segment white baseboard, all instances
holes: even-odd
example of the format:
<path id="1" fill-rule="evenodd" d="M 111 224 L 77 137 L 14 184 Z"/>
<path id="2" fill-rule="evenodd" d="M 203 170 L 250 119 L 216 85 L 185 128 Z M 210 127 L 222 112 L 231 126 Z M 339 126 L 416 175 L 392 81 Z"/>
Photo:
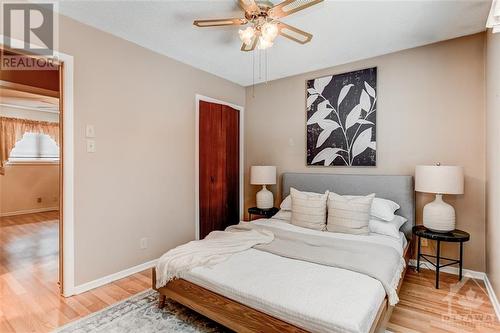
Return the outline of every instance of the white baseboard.
<path id="1" fill-rule="evenodd" d="M 138 265 L 109 275 L 74 287 L 69 295 L 65 295 L 66 297 L 79 294 L 90 290 L 104 285 L 126 277 L 142 271 L 154 267 L 158 259 L 155 259 Z"/>
<path id="2" fill-rule="evenodd" d="M 36 213 L 47 212 L 51 211 L 55 211 L 59 210 L 59 207 L 48 207 L 44 208 L 39 208 L 24 210 L 10 212 L 0 213 L 0 217 L 4 217 L 20 215 Z"/>
<path id="3" fill-rule="evenodd" d="M 465 277 L 482 280 L 484 281 L 485 279 L 486 274 L 483 272 L 476 271 L 467 269 L 462 269 L 462 273 L 464 277 Z M 447 266 L 440 269 L 440 272 L 448 273 L 450 274 L 459 275 L 459 269 L 460 268 L 456 267 Z M 420 268 L 423 269 L 428 269 L 435 270 L 435 267 L 426 262 L 421 260 L 420 264 Z M 410 259 L 409 264 L 409 266 L 416 267 L 417 263 L 416 259 Z"/>
<path id="4" fill-rule="evenodd" d="M 484 282 L 489 295 L 489 297 L 494 308 L 498 320 L 500 320 L 500 304 L 498 299 L 488 278 L 487 274 L 485 274 L 485 277 Z"/>

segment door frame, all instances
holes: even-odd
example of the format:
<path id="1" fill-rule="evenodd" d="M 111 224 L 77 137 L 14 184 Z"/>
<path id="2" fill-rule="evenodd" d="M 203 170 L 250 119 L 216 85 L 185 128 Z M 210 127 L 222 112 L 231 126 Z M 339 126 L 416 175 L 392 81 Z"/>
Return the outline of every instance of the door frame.
<path id="1" fill-rule="evenodd" d="M 53 57 L 60 65 L 60 77 L 62 80 L 62 89 L 59 93 L 59 99 L 62 100 L 60 114 L 60 145 L 62 149 L 60 153 L 59 169 L 60 175 L 60 187 L 59 236 L 59 272 L 60 292 L 65 298 L 74 294 L 74 216 L 74 94 L 74 61 L 73 56 L 57 51 L 53 51 Z M 0 47 L 4 48 L 3 42 L 4 35 L 0 33 Z M 9 38 L 13 41 L 24 43 L 24 41 L 12 38 Z M 47 58 L 47 56 L 39 55 L 35 56 Z M 31 44 L 30 47 L 34 48 L 37 45 Z"/>
<path id="2" fill-rule="evenodd" d="M 202 95 L 196 93 L 195 98 L 195 220 L 195 239 L 199 240 L 199 215 L 200 211 L 199 192 L 199 109 L 200 101 L 225 105 L 235 109 L 239 111 L 239 187 L 239 207 L 240 221 L 244 215 L 243 208 L 244 210 L 244 131 L 244 107 Z"/>

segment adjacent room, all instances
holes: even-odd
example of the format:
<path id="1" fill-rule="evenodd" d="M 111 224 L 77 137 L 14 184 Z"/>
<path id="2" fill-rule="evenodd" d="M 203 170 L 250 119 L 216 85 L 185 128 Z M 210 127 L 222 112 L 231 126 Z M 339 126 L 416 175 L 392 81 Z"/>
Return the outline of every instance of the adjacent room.
<path id="1" fill-rule="evenodd" d="M 500 149 L 500 0 L 367 0 L 75 1 L 2 1 L 0 48 L 0 332 L 80 333 L 125 332 L 327 332 L 500 332 Z"/>
<path id="2" fill-rule="evenodd" d="M 59 270 L 60 172 L 60 116 L 59 103 L 61 96 L 59 86 L 59 69 L 56 67 L 49 71 L 26 70 L 18 71 L 3 69 L 0 76 L 0 274 L 14 280 L 26 276 L 32 276 L 29 280 L 22 282 L 37 287 L 33 279 L 38 277 L 45 281 L 53 292 L 59 293 Z M 22 55 L 13 53 L 2 49 L 2 56 L 14 57 L 24 59 Z M 2 292 L 2 304 L 8 304 L 8 300 Z"/>

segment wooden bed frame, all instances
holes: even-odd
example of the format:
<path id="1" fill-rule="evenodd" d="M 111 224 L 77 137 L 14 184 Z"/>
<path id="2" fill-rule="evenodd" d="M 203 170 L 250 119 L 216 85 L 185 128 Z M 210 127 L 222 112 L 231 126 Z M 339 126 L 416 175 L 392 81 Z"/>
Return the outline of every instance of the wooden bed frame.
<path id="1" fill-rule="evenodd" d="M 153 268 L 152 277 L 152 288 L 159 292 L 159 309 L 164 306 L 167 297 L 237 332 L 260 332 L 278 333 L 287 332 L 308 332 L 308 331 L 235 301 L 192 283 L 183 279 L 178 279 L 171 281 L 165 286 L 160 288 L 156 288 L 156 275 L 155 268 Z M 386 297 L 380 307 L 370 330 L 370 333 L 379 332 L 384 332 L 391 315 L 394 307 L 388 305 L 388 299 Z M 413 248 L 413 242 L 409 241 L 404 251 L 403 255 L 406 263 L 406 267 L 401 276 L 397 290 L 399 293 Z"/>

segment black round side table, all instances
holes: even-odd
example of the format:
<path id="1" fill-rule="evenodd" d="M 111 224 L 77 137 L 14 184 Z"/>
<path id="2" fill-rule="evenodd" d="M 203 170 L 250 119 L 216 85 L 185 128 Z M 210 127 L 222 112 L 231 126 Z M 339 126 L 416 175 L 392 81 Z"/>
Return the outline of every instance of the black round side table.
<path id="1" fill-rule="evenodd" d="M 255 215 L 264 216 L 264 217 L 269 219 L 279 211 L 279 208 L 274 207 L 267 209 L 261 209 L 256 207 L 252 207 L 248 209 L 249 217 L 250 222 L 252 219 L 252 215 Z"/>
<path id="2" fill-rule="evenodd" d="M 412 230 L 413 234 L 417 236 L 418 240 L 417 267 L 417 271 L 419 272 L 421 258 L 433 265 L 436 269 L 436 282 L 435 287 L 439 290 L 439 274 L 440 268 L 457 264 L 459 265 L 459 280 L 463 279 L 462 278 L 463 254 L 463 243 L 470 239 L 470 235 L 464 231 L 456 229 L 450 232 L 444 233 L 437 232 L 430 230 L 421 225 L 418 226 L 414 226 Z M 440 244 L 442 241 L 460 243 L 460 256 L 459 260 L 441 257 L 440 252 Z M 421 237 L 428 239 L 437 241 L 436 251 L 436 255 L 421 254 Z M 447 260 L 446 264 L 441 265 L 439 260 Z M 436 262 L 432 262 L 429 258 L 434 258 Z"/>

